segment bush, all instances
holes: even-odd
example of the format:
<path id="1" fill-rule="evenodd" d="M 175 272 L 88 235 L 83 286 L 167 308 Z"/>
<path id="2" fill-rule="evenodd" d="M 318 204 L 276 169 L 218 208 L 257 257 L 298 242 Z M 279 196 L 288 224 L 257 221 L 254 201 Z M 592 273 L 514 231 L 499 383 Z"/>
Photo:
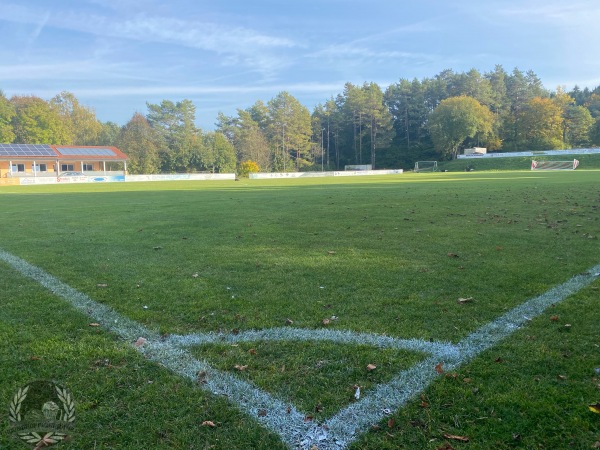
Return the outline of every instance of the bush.
<path id="1" fill-rule="evenodd" d="M 238 175 L 241 177 L 248 177 L 250 172 L 251 173 L 256 173 L 260 171 L 260 169 L 258 165 L 255 161 L 249 160 L 241 162 L 238 168 Z"/>

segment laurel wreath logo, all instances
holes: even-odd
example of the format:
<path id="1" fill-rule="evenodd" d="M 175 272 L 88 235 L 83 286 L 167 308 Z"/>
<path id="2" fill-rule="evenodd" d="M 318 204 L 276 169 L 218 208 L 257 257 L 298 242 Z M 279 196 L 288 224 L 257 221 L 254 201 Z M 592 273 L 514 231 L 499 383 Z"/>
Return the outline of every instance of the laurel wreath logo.
<path id="1" fill-rule="evenodd" d="M 59 443 L 68 437 L 68 434 L 61 431 L 55 430 L 45 432 L 29 431 L 16 432 L 16 435 L 23 441 L 30 444 L 34 444 L 34 450 L 38 450 Z M 60 415 L 57 421 L 57 427 L 61 429 L 61 424 L 67 427 L 72 425 L 75 420 L 75 403 L 69 391 L 65 388 L 55 385 L 56 394 L 61 403 Z M 11 400 L 9 407 L 9 419 L 11 423 L 16 424 L 23 420 L 21 408 L 31 386 L 27 385 L 26 387 L 20 388 Z"/>
<path id="2" fill-rule="evenodd" d="M 27 386 L 19 389 L 13 398 L 10 403 L 9 412 L 9 420 L 14 423 L 22 421 L 21 412 L 21 408 L 22 404 L 26 397 L 30 386 Z"/>
<path id="3" fill-rule="evenodd" d="M 69 423 L 73 423 L 75 419 L 75 403 L 71 396 L 70 392 L 66 388 L 62 389 L 58 386 L 56 387 L 57 394 L 62 404 L 63 408 L 60 420 Z"/>
<path id="4" fill-rule="evenodd" d="M 63 433 L 57 432 L 52 431 L 47 433 L 43 437 L 40 433 L 34 432 L 30 432 L 18 433 L 18 436 L 24 441 L 31 444 L 35 444 L 34 450 L 38 450 L 49 446 L 57 443 L 65 439 L 67 435 Z"/>

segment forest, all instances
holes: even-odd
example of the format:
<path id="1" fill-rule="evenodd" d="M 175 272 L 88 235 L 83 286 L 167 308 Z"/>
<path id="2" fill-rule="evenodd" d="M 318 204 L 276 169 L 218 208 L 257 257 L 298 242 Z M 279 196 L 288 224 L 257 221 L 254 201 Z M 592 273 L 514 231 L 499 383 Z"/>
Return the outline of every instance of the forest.
<path id="1" fill-rule="evenodd" d="M 463 149 L 475 146 L 503 152 L 531 150 L 580 148 L 600 145 L 600 86 L 593 89 L 575 87 L 570 91 L 560 87 L 550 92 L 532 70 L 524 72 L 516 68 L 510 73 L 498 64 L 492 71 L 481 73 L 474 69 L 462 74 L 447 69 L 430 78 L 408 80 L 403 78 L 383 89 L 376 83 L 345 84 L 341 93 L 315 106 L 312 112 L 288 92 L 281 92 L 266 102 L 260 100 L 231 116 L 219 113 L 214 131 L 204 131 L 196 126 L 196 108 L 191 100 L 174 101 L 166 99 L 157 104 L 147 103 L 146 115 L 136 112 L 124 126 L 98 120 L 94 110 L 81 104 L 73 93 L 65 91 L 48 100 L 33 96 L 15 95 L 8 99 L 0 90 L 0 143 L 117 146 L 129 156 L 128 170 L 132 173 L 215 172 L 343 170 L 345 165 L 370 164 L 375 168 L 411 168 L 416 160 L 447 160 L 455 158 Z"/>

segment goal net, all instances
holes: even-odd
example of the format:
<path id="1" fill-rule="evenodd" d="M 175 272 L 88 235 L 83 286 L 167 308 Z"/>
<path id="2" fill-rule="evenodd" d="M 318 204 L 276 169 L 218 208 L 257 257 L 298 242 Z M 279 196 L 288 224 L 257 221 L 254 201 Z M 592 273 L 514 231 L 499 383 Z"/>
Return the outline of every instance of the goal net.
<path id="1" fill-rule="evenodd" d="M 414 168 L 414 172 L 433 172 L 437 171 L 437 161 L 417 161 Z"/>
<path id="2" fill-rule="evenodd" d="M 575 170 L 579 164 L 578 160 L 575 159 L 571 161 L 540 161 L 532 160 L 531 170 Z"/>

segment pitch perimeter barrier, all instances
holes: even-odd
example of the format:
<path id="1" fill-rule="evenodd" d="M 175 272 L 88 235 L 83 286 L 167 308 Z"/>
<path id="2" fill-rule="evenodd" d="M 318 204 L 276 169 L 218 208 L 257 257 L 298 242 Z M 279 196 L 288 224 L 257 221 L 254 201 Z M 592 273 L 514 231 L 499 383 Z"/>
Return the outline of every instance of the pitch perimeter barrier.
<path id="1" fill-rule="evenodd" d="M 235 180 L 236 176 L 235 173 L 222 173 L 214 174 L 159 174 L 137 175 L 114 175 L 104 176 L 100 175 L 82 176 L 57 177 L 53 176 L 0 178 L 0 186 L 5 185 L 30 185 L 53 184 L 80 183 L 126 182 L 170 181 L 193 180 Z"/>
<path id="2" fill-rule="evenodd" d="M 139 175 L 125 175 L 125 182 L 152 181 L 169 181 L 192 180 L 235 180 L 237 174 L 233 173 L 219 173 L 197 174 L 192 173 L 188 174 L 161 174 Z"/>
<path id="3" fill-rule="evenodd" d="M 482 159 L 491 158 L 514 157 L 548 156 L 578 155 L 593 154 L 600 154 L 600 148 L 587 148 L 583 149 L 559 150 L 532 151 L 512 152 L 505 152 L 480 154 L 458 155 L 456 159 Z"/>
<path id="4" fill-rule="evenodd" d="M 347 171 L 334 171 L 312 172 L 295 172 L 273 173 L 249 173 L 249 179 L 269 179 L 315 177 L 358 176 L 378 175 L 397 174 L 403 173 L 403 169 L 395 169 L 393 170 L 369 170 Z"/>

